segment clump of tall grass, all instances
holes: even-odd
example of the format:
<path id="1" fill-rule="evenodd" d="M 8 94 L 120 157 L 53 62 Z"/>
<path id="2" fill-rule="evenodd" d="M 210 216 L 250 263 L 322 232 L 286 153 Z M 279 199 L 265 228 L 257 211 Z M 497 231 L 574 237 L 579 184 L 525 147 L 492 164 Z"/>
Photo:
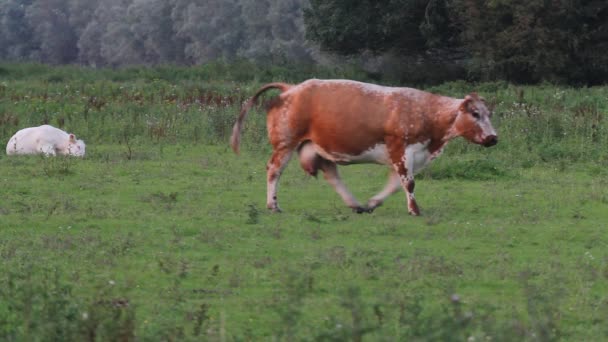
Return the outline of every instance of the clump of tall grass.
<path id="1" fill-rule="evenodd" d="M 504 138 L 506 150 L 510 151 L 514 164 L 521 160 L 530 159 L 535 162 L 549 162 L 565 160 L 571 162 L 590 162 L 598 161 L 604 164 L 608 159 L 603 147 L 608 145 L 608 130 L 604 123 L 608 109 L 605 99 L 608 95 L 607 88 L 584 88 L 578 89 L 540 86 L 538 87 L 510 87 L 503 93 L 496 94 L 502 97 L 497 101 L 496 116 Z"/>
<path id="2" fill-rule="evenodd" d="M 128 299 L 117 294 L 112 282 L 100 287 L 97 295 L 92 298 L 83 298 L 76 295 L 73 287 L 65 278 L 65 273 L 56 268 L 41 267 L 32 263 L 13 263 L 11 268 L 4 270 L 0 276 L 0 303 L 0 340 L 10 341 L 33 340 L 73 341 L 80 340 L 94 341 L 99 340 L 116 340 L 129 341 L 135 339 L 135 311 Z"/>

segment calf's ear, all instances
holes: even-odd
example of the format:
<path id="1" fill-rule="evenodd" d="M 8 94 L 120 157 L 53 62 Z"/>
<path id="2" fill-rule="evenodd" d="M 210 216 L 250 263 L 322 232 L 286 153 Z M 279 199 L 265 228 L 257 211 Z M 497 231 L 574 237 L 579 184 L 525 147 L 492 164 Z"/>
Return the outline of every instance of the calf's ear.
<path id="1" fill-rule="evenodd" d="M 71 143 L 75 143 L 76 142 L 76 138 L 74 134 L 69 134 L 69 140 Z"/>

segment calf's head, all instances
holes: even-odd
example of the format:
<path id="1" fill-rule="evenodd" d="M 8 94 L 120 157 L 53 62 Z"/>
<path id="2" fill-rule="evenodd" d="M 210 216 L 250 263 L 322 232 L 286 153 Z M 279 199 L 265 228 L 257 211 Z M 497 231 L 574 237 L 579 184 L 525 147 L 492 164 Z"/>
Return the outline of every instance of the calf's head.
<path id="1" fill-rule="evenodd" d="M 86 146 L 83 140 L 77 140 L 74 134 L 69 134 L 69 139 L 67 149 L 67 154 L 74 156 L 81 157 L 85 156 L 85 150 Z"/>
<path id="2" fill-rule="evenodd" d="M 490 120 L 491 112 L 487 107 L 484 100 L 475 93 L 471 93 L 465 97 L 460 106 L 458 114 L 453 127 L 457 136 L 462 136 L 469 141 L 478 144 L 489 147 L 497 144 L 498 140 L 496 132 L 493 127 Z"/>

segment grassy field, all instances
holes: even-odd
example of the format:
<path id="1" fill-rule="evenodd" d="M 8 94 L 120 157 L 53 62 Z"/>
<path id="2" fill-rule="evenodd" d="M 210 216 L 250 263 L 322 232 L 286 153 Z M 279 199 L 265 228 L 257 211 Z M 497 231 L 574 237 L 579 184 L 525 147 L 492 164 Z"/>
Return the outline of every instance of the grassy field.
<path id="1" fill-rule="evenodd" d="M 0 141 L 5 143 L 19 128 L 49 123 L 74 133 L 88 143 L 86 159 L 0 156 L 0 341 L 89 340 L 194 341 L 321 340 L 418 341 L 437 340 L 472 341 L 595 341 L 608 339 L 608 131 L 605 122 L 608 105 L 608 87 L 578 89 L 549 86 L 522 87 L 499 83 L 483 84 L 449 83 L 429 90 L 459 97 L 475 89 L 496 106 L 494 121 L 501 143 L 489 150 L 457 140 L 448 145 L 445 153 L 417 178 L 416 195 L 423 216 L 408 216 L 403 193 L 396 193 L 372 214 L 352 214 L 324 181 L 308 177 L 293 160 L 282 178 L 279 193 L 284 214 L 269 214 L 265 208 L 265 164 L 269 155 L 262 112 L 256 109 L 247 120 L 240 157 L 233 154 L 226 141 L 240 105 L 261 83 L 272 79 L 295 81 L 300 77 L 278 71 L 228 74 L 201 69 L 132 69 L 112 72 L 7 64 L 0 69 Z M 360 200 L 366 200 L 384 185 L 387 170 L 374 164 L 340 168 L 346 183 Z M 320 74 L 325 77 L 356 77 L 338 72 Z M 301 79 L 320 75 L 312 72 Z"/>

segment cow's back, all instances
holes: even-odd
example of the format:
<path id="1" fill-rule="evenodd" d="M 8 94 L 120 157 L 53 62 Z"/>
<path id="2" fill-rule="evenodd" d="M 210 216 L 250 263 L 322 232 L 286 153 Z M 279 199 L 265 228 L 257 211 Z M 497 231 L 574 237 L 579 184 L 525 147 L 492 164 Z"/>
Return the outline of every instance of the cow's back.
<path id="1" fill-rule="evenodd" d="M 416 107 L 432 94 L 414 89 L 387 87 L 347 80 L 309 80 L 292 88 L 281 95 L 277 108 L 277 113 L 268 112 L 272 116 L 279 116 L 288 107 L 290 125 L 295 135 L 299 136 L 301 140 L 310 140 L 329 151 L 357 155 L 379 144 L 383 144 L 386 137 L 392 135 L 403 135 L 406 129 L 422 129 L 425 118 L 403 109 Z"/>
<path id="2" fill-rule="evenodd" d="M 357 154 L 383 141 L 385 134 L 386 123 L 390 116 L 393 109 L 390 105 L 391 99 L 396 93 L 396 89 L 371 85 L 353 81 L 341 80 L 309 80 L 293 88 L 283 94 L 290 107 L 292 126 L 301 131 L 302 140 L 310 140 L 326 149 L 344 153 Z"/>

